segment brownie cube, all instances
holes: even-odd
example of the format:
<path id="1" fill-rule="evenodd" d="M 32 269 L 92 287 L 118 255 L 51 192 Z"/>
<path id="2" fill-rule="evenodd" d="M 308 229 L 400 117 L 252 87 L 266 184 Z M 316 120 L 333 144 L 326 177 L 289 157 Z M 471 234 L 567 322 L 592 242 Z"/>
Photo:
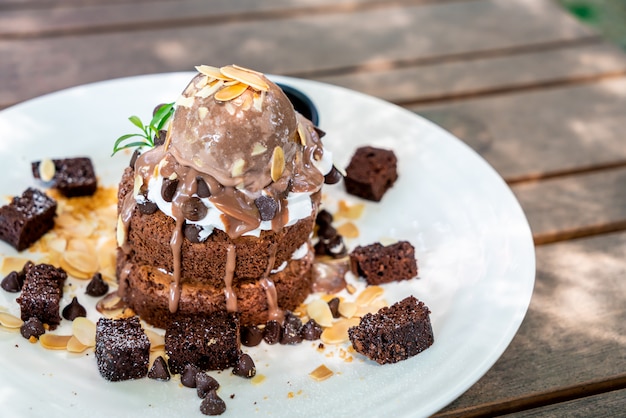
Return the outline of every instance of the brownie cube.
<path id="1" fill-rule="evenodd" d="M 40 238 L 54 226 L 54 218 L 56 214 L 57 202 L 38 190 L 33 188 L 28 188 L 21 196 L 17 196 L 12 199 L 11 203 L 0 208 L 0 239 L 12 245 L 16 250 L 21 251 L 27 248 Z"/>
<path id="2" fill-rule="evenodd" d="M 348 333 L 350 339 L 355 350 L 380 364 L 395 363 L 413 356 L 423 351 L 432 345 L 434 341 L 434 337 L 429 315 L 430 311 L 426 305 L 411 295 L 403 300 L 389 307 L 383 308 L 374 314 L 368 313 L 361 320 L 358 326 L 349 328 Z"/>
<path id="3" fill-rule="evenodd" d="M 26 271 L 21 295 L 16 300 L 20 306 L 21 312 L 21 318 L 24 322 L 33 317 L 38 318 L 42 323 L 50 325 L 50 329 L 54 329 L 61 323 L 60 308 L 60 301 L 63 295 L 63 287 L 68 274 L 65 271 L 48 264 L 31 265 Z"/>
<path id="4" fill-rule="evenodd" d="M 393 151 L 368 146 L 358 148 L 352 158 L 346 170 L 346 175 L 344 179 L 345 188 L 348 193 L 362 198 L 374 201 L 380 201 L 387 190 L 393 185 L 397 178 L 397 159 Z"/>
<path id="5" fill-rule="evenodd" d="M 55 167 L 55 172 L 51 182 L 52 187 L 60 191 L 64 196 L 68 197 L 89 196 L 94 194 L 97 188 L 97 180 L 91 160 L 86 157 L 76 157 L 78 158 L 52 159 Z M 36 161 L 31 163 L 33 176 L 37 179 L 41 180 L 39 168 L 42 161 Z"/>
<path id="6" fill-rule="evenodd" d="M 203 370 L 222 370 L 234 366 L 237 362 L 240 351 L 240 327 L 238 315 L 221 312 L 208 316 L 188 317 L 173 321 L 167 329 L 165 336 L 165 350 L 169 358 L 169 367 L 172 373 L 181 373 L 187 364 L 192 364 Z"/>
<path id="7" fill-rule="evenodd" d="M 124 319 L 114 319 L 102 318 L 98 320 L 96 328 L 96 356 L 99 372 L 106 379 L 112 381 L 118 381 L 142 378 L 148 374 L 150 342 L 141 325 L 138 316 Z"/>
<path id="8" fill-rule="evenodd" d="M 396 281 L 407 280 L 417 276 L 418 271 L 414 248 L 408 241 L 401 241 L 394 244 L 387 246 L 377 243 L 366 246 L 357 246 L 350 254 L 350 263 L 351 271 L 356 275 L 365 279 L 369 285 L 376 285 Z"/>

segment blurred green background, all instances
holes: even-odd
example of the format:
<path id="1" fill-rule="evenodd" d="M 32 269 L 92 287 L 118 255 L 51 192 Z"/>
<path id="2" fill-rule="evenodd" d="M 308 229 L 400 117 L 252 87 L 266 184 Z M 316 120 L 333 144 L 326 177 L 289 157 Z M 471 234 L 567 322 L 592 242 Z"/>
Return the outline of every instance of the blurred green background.
<path id="1" fill-rule="evenodd" d="M 557 0 L 563 7 L 583 22 L 594 28 L 608 39 L 616 43 L 622 48 L 626 50 L 626 0 Z"/>

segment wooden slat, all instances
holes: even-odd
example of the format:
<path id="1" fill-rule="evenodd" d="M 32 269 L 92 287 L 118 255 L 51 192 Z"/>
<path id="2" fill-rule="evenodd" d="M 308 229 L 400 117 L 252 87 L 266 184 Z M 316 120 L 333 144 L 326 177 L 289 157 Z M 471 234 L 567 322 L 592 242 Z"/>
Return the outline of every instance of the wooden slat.
<path id="1" fill-rule="evenodd" d="M 584 236 L 626 229 L 626 168 L 615 169 L 524 184 L 514 185 L 512 188 L 525 211 L 537 244 L 564 240 Z"/>
<path id="2" fill-rule="evenodd" d="M 433 101 L 451 100 L 461 97 L 477 96 L 496 92 L 518 90 L 559 83 L 566 84 L 622 74 L 626 74 L 626 53 L 614 45 L 594 40 L 586 43 L 579 41 L 573 44 L 558 44 L 542 50 L 536 47 L 528 51 L 524 49 L 517 51 L 508 50 L 496 55 L 493 51 L 485 56 L 475 53 L 442 62 L 426 63 L 399 63 L 397 67 L 315 78 L 320 81 L 338 85 L 379 97 L 406 106 Z"/>
<path id="3" fill-rule="evenodd" d="M 626 281 L 623 276 L 626 271 L 626 233 L 617 233 L 590 238 L 537 247 L 537 275 L 535 288 L 528 312 L 517 334 L 508 348 L 491 370 L 462 396 L 442 411 L 446 413 L 479 407 L 484 404 L 524 397 L 541 393 L 549 394 L 564 388 L 590 381 L 602 380 L 615 375 L 626 377 Z"/>
<path id="4" fill-rule="evenodd" d="M 409 58 L 442 57 L 452 54 L 508 48 L 590 37 L 594 33 L 582 26 L 551 3 L 540 0 L 477 0 L 468 2 L 441 3 L 401 8 L 389 8 L 284 19 L 242 22 L 202 27 L 177 28 L 47 39 L 10 40 L 0 41 L 0 104 L 7 104 L 72 85 L 116 77 L 147 73 L 188 70 L 198 63 L 237 63 L 266 72 L 296 75 L 314 75 L 318 72 L 357 67 L 366 64 L 392 62 Z"/>
<path id="5" fill-rule="evenodd" d="M 616 417 L 623 416 L 626 410 L 626 389 L 589 397 L 530 410 L 510 415 L 508 418 L 537 418 L 560 417 Z"/>
<path id="6" fill-rule="evenodd" d="M 623 139 L 623 128 L 626 124 L 624 105 L 626 98 L 626 76 L 579 85 L 490 96 L 437 105 L 414 106 L 410 108 L 446 128 L 465 141 L 483 156 L 508 181 L 513 182 L 558 174 L 609 166 L 626 161 L 626 150 Z"/>

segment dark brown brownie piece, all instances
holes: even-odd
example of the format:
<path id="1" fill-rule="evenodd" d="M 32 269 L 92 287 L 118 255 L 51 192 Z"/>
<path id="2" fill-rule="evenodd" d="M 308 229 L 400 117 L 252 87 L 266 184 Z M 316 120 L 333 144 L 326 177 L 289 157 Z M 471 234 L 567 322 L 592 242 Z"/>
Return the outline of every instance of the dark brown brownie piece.
<path id="1" fill-rule="evenodd" d="M 54 159 L 52 161 L 55 167 L 55 172 L 51 181 L 52 186 L 60 191 L 64 196 L 68 197 L 89 196 L 94 194 L 97 188 L 97 180 L 91 159 L 85 157 L 75 157 L 77 158 Z M 31 163 L 33 176 L 37 179 L 41 179 L 39 167 L 42 161 L 36 161 Z"/>
<path id="2" fill-rule="evenodd" d="M 117 381 L 142 378 L 148 374 L 150 342 L 141 325 L 138 316 L 124 319 L 114 319 L 102 318 L 98 320 L 96 328 L 96 356 L 99 372 L 106 380 Z"/>
<path id="3" fill-rule="evenodd" d="M 413 356 L 425 350 L 433 344 L 434 338 L 429 315 L 430 311 L 426 305 L 411 295 L 401 301 L 389 307 L 383 308 L 374 314 L 368 313 L 361 320 L 359 325 L 348 329 L 349 337 L 355 350 L 380 364 L 395 363 Z"/>
<path id="4" fill-rule="evenodd" d="M 21 196 L 17 196 L 12 199 L 11 203 L 0 208 L 0 239 L 7 242 L 19 251 L 26 249 L 52 228 L 53 228 L 57 205 L 56 201 L 35 188 L 27 188 Z"/>
<path id="5" fill-rule="evenodd" d="M 21 319 L 25 321 L 33 317 L 38 318 L 41 322 L 50 326 L 50 329 L 54 329 L 61 323 L 60 308 L 60 301 L 63 295 L 63 289 L 64 283 L 67 278 L 67 273 L 63 270 L 48 264 L 38 264 L 30 267 L 26 272 L 21 294 L 16 301 L 20 305 L 21 313 Z"/>
<path id="6" fill-rule="evenodd" d="M 387 190 L 393 185 L 397 178 L 397 159 L 393 151 L 368 146 L 358 148 L 352 158 L 346 170 L 346 175 L 344 179 L 345 188 L 348 193 L 362 198 L 374 201 L 380 201 Z"/>
<path id="7" fill-rule="evenodd" d="M 239 318 L 237 314 L 229 314 L 222 311 L 209 316 L 187 317 L 179 320 L 173 321 L 166 331 L 165 338 L 165 350 L 169 358 L 169 367 L 172 373 L 181 373 L 184 369 L 185 365 L 190 364 L 197 366 L 200 370 L 222 370 L 234 366 L 237 362 L 240 351 L 240 329 Z"/>
<path id="8" fill-rule="evenodd" d="M 387 246 L 377 243 L 366 246 L 357 246 L 350 254 L 350 261 L 351 271 L 356 275 L 365 278 L 369 285 L 375 285 L 394 281 L 407 280 L 417 276 L 418 271 L 414 248 L 408 241 L 401 241 L 394 244 Z"/>

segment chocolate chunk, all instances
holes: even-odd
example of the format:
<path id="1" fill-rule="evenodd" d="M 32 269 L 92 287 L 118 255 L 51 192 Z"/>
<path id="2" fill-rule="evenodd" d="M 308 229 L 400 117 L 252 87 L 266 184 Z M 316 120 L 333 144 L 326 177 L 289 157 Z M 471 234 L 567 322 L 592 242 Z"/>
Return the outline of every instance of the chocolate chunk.
<path id="1" fill-rule="evenodd" d="M 134 171 L 135 164 L 140 154 L 140 153 L 139 149 L 136 149 L 133 153 L 130 160 L 129 165 L 129 167 L 133 169 Z"/>
<path id="2" fill-rule="evenodd" d="M 212 390 L 205 396 L 200 406 L 200 411 L 205 415 L 213 416 L 220 415 L 225 412 L 226 408 L 226 404 L 217 394 L 215 390 Z"/>
<path id="3" fill-rule="evenodd" d="M 96 358 L 100 375 L 110 381 L 118 381 L 142 378 L 147 375 L 149 367 L 150 342 L 137 316 L 128 318 L 116 319 L 100 318 L 96 325 Z"/>
<path id="4" fill-rule="evenodd" d="M 156 380 L 165 381 L 169 381 L 171 377 L 169 372 L 167 366 L 165 359 L 160 355 L 154 362 L 148 373 L 148 378 Z"/>
<path id="5" fill-rule="evenodd" d="M 269 320 L 266 324 L 264 331 L 264 340 L 269 344 L 276 344 L 280 341 L 281 337 L 282 328 L 279 322 L 273 320 Z"/>
<path id="6" fill-rule="evenodd" d="M 320 227 L 322 227 L 331 225 L 333 221 L 333 217 L 331 213 L 325 210 L 322 210 L 318 212 L 316 219 L 316 224 Z"/>
<path id="7" fill-rule="evenodd" d="M 324 178 L 324 183 L 330 185 L 338 183 L 342 178 L 343 180 L 343 176 L 339 170 L 334 166 L 333 166 L 330 172 L 325 175 Z"/>
<path id="8" fill-rule="evenodd" d="M 203 242 L 208 238 L 208 234 L 202 235 L 203 230 L 204 230 L 202 226 L 195 224 L 185 224 L 184 229 L 184 235 L 190 242 L 195 243 L 199 243 Z"/>
<path id="9" fill-rule="evenodd" d="M 201 371 L 198 367 L 192 364 L 186 364 L 181 375 L 181 383 L 185 386 L 191 388 L 196 388 L 197 384 L 196 379 L 196 375 Z"/>
<path id="10" fill-rule="evenodd" d="M 282 333 L 280 343 L 284 345 L 291 345 L 300 343 L 302 340 L 300 333 L 302 327 L 302 323 L 300 319 L 292 313 L 288 312 L 285 317 L 283 325 Z"/>
<path id="11" fill-rule="evenodd" d="M 318 231 L 318 236 L 322 239 L 329 240 L 334 237 L 338 235 L 337 231 L 333 226 L 329 225 L 323 225 L 325 226 L 320 226 L 320 227 Z"/>
<path id="12" fill-rule="evenodd" d="M 0 208 L 0 239 L 12 245 L 17 251 L 21 251 L 27 248 L 40 238 L 54 226 L 54 218 L 56 214 L 57 204 L 55 200 L 49 197 L 37 189 L 29 188 L 20 196 L 17 196 L 12 199 L 11 203 Z"/>
<path id="13" fill-rule="evenodd" d="M 85 293 L 90 296 L 97 297 L 105 295 L 109 289 L 109 285 L 103 279 L 100 272 L 94 274 L 91 280 L 87 285 Z"/>
<path id="14" fill-rule="evenodd" d="M 344 182 L 347 193 L 366 199 L 374 201 L 380 201 L 388 189 L 392 187 L 398 177 L 397 170 L 397 159 L 393 151 L 371 147 L 370 146 L 358 148 L 352 158 L 346 170 L 346 175 Z"/>
<path id="15" fill-rule="evenodd" d="M 68 305 L 63 309 L 62 314 L 63 318 L 72 321 L 78 317 L 86 317 L 86 310 L 78 301 L 76 297 L 74 297 L 69 305 Z"/>
<path id="16" fill-rule="evenodd" d="M 257 346 L 263 339 L 263 330 L 256 326 L 241 326 L 241 343 L 246 346 L 250 347 Z"/>
<path id="17" fill-rule="evenodd" d="M 278 210 L 278 204 L 276 200 L 269 196 L 261 195 L 263 196 L 258 197 L 254 202 L 259 211 L 260 215 L 262 221 L 269 221 L 275 218 Z"/>
<path id="18" fill-rule="evenodd" d="M 196 381 L 197 393 L 200 398 L 205 398 L 210 391 L 214 391 L 218 389 L 220 385 L 216 379 L 204 372 L 199 372 L 196 376 Z"/>
<path id="19" fill-rule="evenodd" d="M 256 374 L 256 368 L 254 362 L 251 357 L 246 353 L 242 353 L 239 357 L 237 362 L 233 368 L 232 374 L 247 378 L 253 378 Z"/>
<path id="20" fill-rule="evenodd" d="M 198 176 L 197 178 L 196 176 L 197 187 L 196 194 L 201 198 L 207 198 L 211 196 L 211 193 L 208 185 L 204 179 L 202 177 Z"/>
<path id="21" fill-rule="evenodd" d="M 167 136 L 167 131 L 165 130 L 159 130 L 157 134 L 157 135 L 154 136 L 153 141 L 155 146 L 159 146 L 164 144 Z"/>
<path id="22" fill-rule="evenodd" d="M 31 317 L 26 321 L 24 323 L 20 328 L 21 335 L 26 339 L 30 339 L 31 335 L 38 339 L 42 335 L 46 332 L 43 323 L 39 319 L 35 317 Z"/>
<path id="23" fill-rule="evenodd" d="M 141 214 L 150 215 L 155 213 L 158 209 L 158 207 L 156 203 L 148 199 L 147 194 L 147 192 L 143 192 L 141 196 L 144 197 L 137 202 L 137 207 Z"/>
<path id="24" fill-rule="evenodd" d="M 302 338 L 309 341 L 313 341 L 319 339 L 321 336 L 323 329 L 315 320 L 311 319 L 302 326 L 301 331 Z"/>
<path id="25" fill-rule="evenodd" d="M 27 269 L 25 278 L 21 294 L 16 300 L 20 307 L 21 315 L 21 319 L 25 321 L 32 317 L 37 317 L 41 322 L 49 325 L 50 329 L 54 329 L 61 323 L 60 308 L 59 304 L 63 295 L 63 289 L 67 274 L 64 270 L 48 264 L 38 264 Z"/>
<path id="26" fill-rule="evenodd" d="M 343 239 L 341 235 L 336 235 L 330 239 L 325 243 L 326 247 L 326 254 L 331 256 L 335 258 L 341 258 L 347 254 L 347 249 L 344 243 Z"/>
<path id="27" fill-rule="evenodd" d="M 24 279 L 20 280 L 20 276 L 16 271 L 12 271 L 3 279 L 0 285 L 4 290 L 8 292 L 15 293 L 21 291 L 23 284 L 23 280 Z"/>
<path id="28" fill-rule="evenodd" d="M 163 199 L 167 202 L 172 202 L 173 198 L 175 194 L 179 183 L 178 179 L 174 179 L 172 180 L 168 178 L 164 178 L 161 189 L 161 194 Z"/>
<path id="29" fill-rule="evenodd" d="M 333 318 L 339 318 L 340 314 L 338 310 L 340 299 L 336 297 L 328 301 L 328 304 L 332 314 Z"/>
<path id="30" fill-rule="evenodd" d="M 204 204 L 200 198 L 194 196 L 187 199 L 182 205 L 182 212 L 185 218 L 191 221 L 198 221 L 202 219 L 207 215 L 208 209 Z"/>
<path id="31" fill-rule="evenodd" d="M 417 261 L 415 257 L 415 248 L 407 241 L 401 241 L 391 245 L 385 246 L 377 242 L 366 246 L 357 246 L 350 254 L 350 268 L 355 275 L 365 278 L 369 285 L 377 285 L 394 281 L 409 280 L 417 276 L 418 272 Z"/>

